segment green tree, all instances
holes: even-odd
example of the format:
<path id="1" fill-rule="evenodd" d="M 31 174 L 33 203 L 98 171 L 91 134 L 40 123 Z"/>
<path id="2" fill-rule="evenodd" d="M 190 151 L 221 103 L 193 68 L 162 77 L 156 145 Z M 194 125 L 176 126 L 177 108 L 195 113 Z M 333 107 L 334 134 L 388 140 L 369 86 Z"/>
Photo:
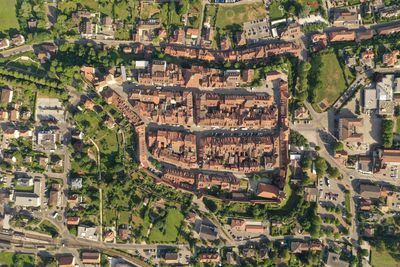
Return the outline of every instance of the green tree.
<path id="1" fill-rule="evenodd" d="M 328 168 L 328 165 L 325 159 L 320 157 L 315 161 L 315 165 L 317 174 L 318 177 L 322 177 L 326 172 Z"/>
<path id="2" fill-rule="evenodd" d="M 327 171 L 330 177 L 333 178 L 338 178 L 340 175 L 339 169 L 336 167 L 334 167 L 328 166 Z"/>
<path id="3" fill-rule="evenodd" d="M 344 150 L 344 146 L 342 142 L 338 141 L 336 141 L 333 146 L 334 151 L 340 151 Z"/>
<path id="4" fill-rule="evenodd" d="M 393 130 L 394 124 L 393 120 L 389 119 L 386 119 L 382 120 L 381 128 L 382 140 L 383 146 L 386 148 L 391 148 L 393 145 Z"/>
<path id="5" fill-rule="evenodd" d="M 302 158 L 300 163 L 302 168 L 306 170 L 310 169 L 312 165 L 312 161 L 311 159 L 306 157 L 302 157 Z"/>

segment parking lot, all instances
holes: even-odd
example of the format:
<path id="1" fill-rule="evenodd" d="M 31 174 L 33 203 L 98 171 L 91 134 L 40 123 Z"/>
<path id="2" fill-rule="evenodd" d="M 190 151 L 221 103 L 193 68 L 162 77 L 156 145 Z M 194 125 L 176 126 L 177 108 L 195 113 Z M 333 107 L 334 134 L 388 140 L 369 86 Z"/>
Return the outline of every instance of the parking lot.
<path id="1" fill-rule="evenodd" d="M 396 179 L 400 178 L 399 169 L 399 167 L 397 166 L 387 166 L 386 169 L 381 169 L 381 172 L 383 176 L 389 178 L 398 180 Z"/>
<path id="2" fill-rule="evenodd" d="M 324 206 L 331 207 L 335 207 L 339 205 L 343 205 L 345 198 L 343 190 L 343 185 L 341 185 L 340 181 L 336 179 L 331 179 L 326 176 L 321 179 L 320 178 L 318 183 L 319 197 L 319 202 L 321 206 L 326 207 Z"/>

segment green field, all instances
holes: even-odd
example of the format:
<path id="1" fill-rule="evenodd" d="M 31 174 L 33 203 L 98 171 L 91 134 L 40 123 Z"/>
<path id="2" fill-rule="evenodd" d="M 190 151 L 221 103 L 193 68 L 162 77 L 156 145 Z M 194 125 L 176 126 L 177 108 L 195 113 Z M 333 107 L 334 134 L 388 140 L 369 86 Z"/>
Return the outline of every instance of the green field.
<path id="1" fill-rule="evenodd" d="M 262 2 L 258 2 L 256 3 L 236 5 L 220 5 L 217 7 L 214 5 L 207 5 L 206 9 L 206 13 L 205 17 L 210 16 L 212 23 L 215 18 L 215 27 L 222 29 L 224 29 L 228 26 L 236 24 L 239 25 L 243 24 L 245 22 L 265 18 L 267 14 L 266 10 Z"/>
<path id="2" fill-rule="evenodd" d="M 371 265 L 374 267 L 378 267 L 382 266 L 389 267 L 400 267 L 400 262 L 396 261 L 388 252 L 389 251 L 383 250 L 385 251 L 379 252 L 375 249 L 377 248 L 372 247 L 371 250 Z"/>
<path id="3" fill-rule="evenodd" d="M 166 217 L 165 226 L 164 230 L 158 228 L 154 226 L 151 231 L 150 233 L 149 240 L 151 242 L 173 242 L 177 239 L 179 231 L 180 228 L 184 217 L 180 211 L 174 208 L 168 210 L 168 213 Z"/>
<path id="4" fill-rule="evenodd" d="M 280 19 L 284 17 L 285 16 L 285 12 L 284 12 L 282 4 L 278 1 L 273 1 L 270 5 L 269 9 L 269 13 L 270 19 L 271 21 Z"/>
<path id="5" fill-rule="evenodd" d="M 313 106 L 316 110 L 325 110 L 336 101 L 336 99 L 347 89 L 345 78 L 341 67 L 335 53 L 333 52 L 326 53 L 321 53 L 314 56 L 311 62 L 312 64 L 312 78 L 313 82 L 318 80 L 321 84 L 320 88 L 315 90 L 315 98 Z"/>
<path id="6" fill-rule="evenodd" d="M 114 226 L 115 222 L 116 214 L 115 210 L 108 209 L 104 209 L 106 210 L 103 210 L 103 214 L 104 218 L 103 220 L 105 225 L 108 226 Z"/>
<path id="7" fill-rule="evenodd" d="M 15 191 L 26 192 L 33 192 L 34 188 L 33 186 L 26 186 L 16 185 L 14 189 Z"/>
<path id="8" fill-rule="evenodd" d="M 19 29 L 19 26 L 16 14 L 16 0 L 0 0 L 0 31 L 2 31 L 10 29 L 10 28 Z"/>
<path id="9" fill-rule="evenodd" d="M 35 266 L 35 263 L 34 256 L 29 254 L 22 254 L 20 253 L 16 254 L 9 252 L 0 252 L 0 265 L 4 266 L 3 265 L 3 264 L 10 267 L 12 266 L 19 267 L 31 267 Z"/>
<path id="10" fill-rule="evenodd" d="M 130 220 L 131 213 L 127 211 L 122 211 L 119 213 L 119 217 L 118 224 L 128 224 L 129 222 L 129 218 Z"/>

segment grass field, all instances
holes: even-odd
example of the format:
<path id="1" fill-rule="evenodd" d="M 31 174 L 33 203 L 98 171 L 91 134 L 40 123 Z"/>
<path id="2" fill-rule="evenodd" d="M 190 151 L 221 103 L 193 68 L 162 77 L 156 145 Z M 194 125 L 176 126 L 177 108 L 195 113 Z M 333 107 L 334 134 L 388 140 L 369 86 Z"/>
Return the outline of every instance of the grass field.
<path id="1" fill-rule="evenodd" d="M 34 188 L 33 186 L 26 186 L 16 185 L 14 189 L 16 190 L 14 191 L 29 192 L 33 192 Z"/>
<path id="2" fill-rule="evenodd" d="M 115 210 L 105 209 L 103 209 L 104 223 L 107 226 L 114 226 L 115 222 L 116 214 Z"/>
<path id="3" fill-rule="evenodd" d="M 0 252 L 0 265 L 12 266 L 23 267 L 31 267 L 35 266 L 35 260 L 33 255 L 27 254 L 22 254 L 20 253 L 16 254 L 9 252 Z"/>
<path id="4" fill-rule="evenodd" d="M 314 57 L 312 61 L 312 71 L 317 78 L 321 81 L 322 85 L 322 89 L 315 92 L 316 95 L 314 108 L 317 110 L 323 110 L 327 108 L 334 103 L 337 98 L 346 90 L 346 84 L 342 69 L 334 52 L 320 54 Z M 320 103 L 324 102 L 325 107 L 321 107 Z"/>
<path id="5" fill-rule="evenodd" d="M 178 210 L 174 208 L 173 209 L 169 209 L 168 212 L 166 219 L 165 226 L 165 231 L 161 232 L 159 228 L 155 227 L 153 227 L 150 233 L 149 240 L 151 242 L 172 242 L 176 240 L 179 232 L 180 227 L 184 217 L 183 217 L 182 213 Z"/>
<path id="6" fill-rule="evenodd" d="M 270 19 L 271 21 L 280 19 L 284 17 L 285 15 L 283 8 L 280 2 L 278 1 L 274 1 L 270 4 L 269 9 L 269 13 Z"/>
<path id="7" fill-rule="evenodd" d="M 256 3 L 236 5 L 219 5 L 217 11 L 215 6 L 211 5 L 207 5 L 206 13 L 206 17 L 209 16 L 213 19 L 215 15 L 215 26 L 221 29 L 225 29 L 227 26 L 235 24 L 241 25 L 245 22 L 255 20 L 266 17 L 266 10 L 262 2 L 258 2 Z"/>
<path id="8" fill-rule="evenodd" d="M 389 251 L 383 250 L 385 251 L 379 252 L 375 249 L 377 248 L 372 247 L 371 250 L 371 265 L 374 267 L 378 267 L 382 266 L 389 267 L 400 267 L 400 262 L 396 261 L 388 252 Z"/>
<path id="9" fill-rule="evenodd" d="M 119 217 L 118 224 L 127 224 L 129 223 L 129 219 L 131 215 L 131 213 L 127 211 L 122 211 L 119 213 Z"/>
<path id="10" fill-rule="evenodd" d="M 2 31 L 10 29 L 10 28 L 19 29 L 19 26 L 16 14 L 16 0 L 0 0 L 0 31 Z"/>

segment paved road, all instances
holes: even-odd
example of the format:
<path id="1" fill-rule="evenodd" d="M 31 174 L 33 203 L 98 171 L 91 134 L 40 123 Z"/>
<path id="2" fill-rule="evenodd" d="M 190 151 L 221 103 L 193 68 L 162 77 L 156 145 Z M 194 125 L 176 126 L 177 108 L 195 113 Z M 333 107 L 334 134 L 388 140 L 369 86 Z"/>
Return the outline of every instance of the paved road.
<path id="1" fill-rule="evenodd" d="M 364 84 L 363 81 L 367 78 L 367 74 L 363 72 L 363 73 L 357 76 L 357 77 L 351 85 L 347 88 L 345 92 L 343 92 L 340 98 L 333 104 L 333 108 L 338 109 L 340 109 L 342 106 L 344 104 L 354 95 L 358 88 Z"/>

